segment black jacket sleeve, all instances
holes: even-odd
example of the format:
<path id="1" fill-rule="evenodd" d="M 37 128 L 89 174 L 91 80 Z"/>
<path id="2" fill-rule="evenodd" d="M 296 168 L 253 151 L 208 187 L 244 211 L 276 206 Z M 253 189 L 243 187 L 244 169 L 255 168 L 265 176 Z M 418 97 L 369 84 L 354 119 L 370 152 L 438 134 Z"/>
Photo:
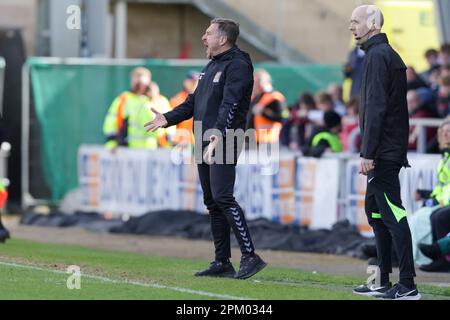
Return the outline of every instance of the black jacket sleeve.
<path id="1" fill-rule="evenodd" d="M 231 128 L 237 109 L 240 105 L 248 88 L 252 86 L 253 78 L 253 73 L 250 65 L 242 60 L 238 59 L 231 63 L 225 70 L 225 81 L 222 101 L 219 108 L 217 120 L 214 126 L 217 129 L 224 135 L 226 130 Z"/>
<path id="2" fill-rule="evenodd" d="M 320 158 L 327 149 L 328 148 L 330 148 L 330 146 L 326 140 L 322 139 L 321 139 L 316 146 L 312 147 L 313 146 L 305 146 L 301 148 L 301 150 L 304 156 Z"/>
<path id="3" fill-rule="evenodd" d="M 272 121 L 281 122 L 282 120 L 282 105 L 280 101 L 276 100 L 275 100 L 264 108 L 262 114 L 264 117 Z"/>
<path id="4" fill-rule="evenodd" d="M 167 127 L 178 124 L 179 123 L 192 117 L 193 117 L 194 111 L 195 91 L 193 94 L 189 94 L 185 101 L 181 104 L 173 109 L 173 110 L 163 114 L 165 117 L 168 123 L 166 126 Z"/>
<path id="5" fill-rule="evenodd" d="M 368 159 L 375 159 L 376 154 L 380 139 L 383 124 L 383 120 L 387 110 L 388 100 L 389 71 L 387 62 L 382 54 L 372 54 L 367 65 L 367 74 L 370 80 L 369 84 L 366 88 L 367 99 L 366 101 L 364 125 L 363 140 L 361 148 L 361 157 Z"/>
<path id="6" fill-rule="evenodd" d="M 319 158 L 320 157 L 321 157 L 328 147 L 329 149 L 330 147 L 330 146 L 326 140 L 322 139 L 323 140 L 320 140 L 316 146 L 310 148 L 309 153 L 310 156 Z"/>

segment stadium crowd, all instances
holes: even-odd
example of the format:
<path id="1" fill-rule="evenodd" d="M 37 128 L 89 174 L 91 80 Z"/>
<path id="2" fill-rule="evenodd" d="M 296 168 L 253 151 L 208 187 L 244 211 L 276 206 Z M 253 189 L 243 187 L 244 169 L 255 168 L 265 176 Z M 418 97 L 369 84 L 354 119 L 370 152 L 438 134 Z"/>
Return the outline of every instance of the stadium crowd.
<path id="1" fill-rule="evenodd" d="M 327 89 L 316 93 L 305 91 L 300 93 L 298 100 L 292 105 L 286 105 L 286 100 L 282 92 L 273 87 L 271 75 L 264 69 L 255 70 L 253 95 L 247 122 L 247 128 L 255 129 L 257 143 L 270 143 L 279 142 L 282 147 L 291 150 L 301 152 L 305 155 L 320 157 L 324 151 L 358 153 L 360 144 L 359 135 L 359 92 L 364 60 L 364 52 L 356 47 L 350 54 L 343 70 L 345 77 L 351 79 L 351 88 L 348 95 L 348 99 L 344 99 L 343 86 L 337 83 L 330 84 Z M 185 145 L 192 144 L 193 137 L 184 135 L 182 130 L 164 129 L 150 136 L 142 130 L 142 122 L 152 117 L 151 106 L 161 112 L 166 112 L 177 105 L 195 90 L 199 74 L 190 71 L 183 83 L 182 90 L 169 100 L 160 94 L 156 83 L 151 81 L 151 72 L 144 68 L 138 68 L 133 72 L 130 90 L 121 94 L 114 101 L 105 120 L 104 132 L 108 139 L 108 146 L 122 145 L 152 148 L 173 146 L 181 143 Z M 428 69 L 418 74 L 412 65 L 407 67 L 407 100 L 410 119 L 435 119 L 444 118 L 450 114 L 450 43 L 442 45 L 439 50 L 430 49 L 425 52 L 425 57 L 428 63 Z M 427 127 L 425 131 L 426 139 L 426 153 L 439 153 L 436 127 Z M 420 132 L 418 127 L 410 126 L 409 151 L 416 151 Z M 192 121 L 185 121 L 176 128 L 192 130 Z M 143 98 L 134 99 L 136 95 L 143 94 Z M 119 120 L 118 114 L 127 121 Z M 144 111 L 142 105 L 148 106 Z M 125 102 L 128 98 L 127 108 Z"/>

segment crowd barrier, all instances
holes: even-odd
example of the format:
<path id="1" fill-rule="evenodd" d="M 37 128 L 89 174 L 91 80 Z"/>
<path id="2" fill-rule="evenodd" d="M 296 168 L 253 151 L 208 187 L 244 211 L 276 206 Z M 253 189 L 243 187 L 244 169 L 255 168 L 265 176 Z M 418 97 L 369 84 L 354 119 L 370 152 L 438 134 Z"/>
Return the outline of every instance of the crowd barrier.
<path id="1" fill-rule="evenodd" d="M 320 159 L 303 157 L 287 152 L 281 152 L 278 160 L 265 161 L 254 151 L 246 151 L 245 159 L 258 158 L 259 161 L 238 164 L 235 188 L 235 197 L 245 211 L 248 219 L 264 218 L 284 224 L 291 224 L 307 226 L 311 228 L 329 228 L 337 221 L 346 218 L 364 234 L 370 234 L 371 230 L 364 213 L 364 197 L 366 185 L 366 178 L 359 174 L 359 158 L 354 155 L 328 155 Z M 81 145 L 78 154 L 78 171 L 79 183 L 82 193 L 82 209 L 85 210 L 137 216 L 153 210 L 168 209 L 188 209 L 206 213 L 195 164 L 191 163 L 179 163 L 174 155 L 175 151 L 162 149 L 153 151 L 119 148 L 113 153 L 101 146 L 91 145 Z M 421 205 L 413 200 L 413 192 L 417 189 L 431 189 L 436 183 L 436 168 L 440 155 L 429 155 L 409 154 L 410 168 L 401 170 L 400 177 L 403 203 L 408 213 L 414 212 Z M 277 167 L 277 170 L 267 170 L 267 166 Z"/>

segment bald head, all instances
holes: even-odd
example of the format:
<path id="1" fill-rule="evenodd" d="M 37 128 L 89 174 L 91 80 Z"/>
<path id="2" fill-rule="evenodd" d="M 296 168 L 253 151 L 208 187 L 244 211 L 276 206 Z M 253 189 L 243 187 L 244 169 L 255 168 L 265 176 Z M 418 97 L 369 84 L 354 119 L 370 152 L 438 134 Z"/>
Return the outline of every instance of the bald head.
<path id="1" fill-rule="evenodd" d="M 382 13 L 379 8 L 374 5 L 363 5 L 354 9 L 351 16 L 350 25 L 349 29 L 353 34 L 358 45 L 362 45 L 364 43 L 374 35 L 380 33 L 384 23 L 384 18 Z"/>

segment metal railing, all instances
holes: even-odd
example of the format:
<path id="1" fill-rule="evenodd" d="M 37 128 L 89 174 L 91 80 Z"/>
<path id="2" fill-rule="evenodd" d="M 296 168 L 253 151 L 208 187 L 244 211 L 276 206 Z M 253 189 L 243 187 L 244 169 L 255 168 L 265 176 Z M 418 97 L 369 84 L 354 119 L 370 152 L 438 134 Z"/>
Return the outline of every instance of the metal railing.
<path id="1" fill-rule="evenodd" d="M 417 145 L 416 143 L 417 148 L 417 150 L 416 148 L 417 153 L 426 153 L 427 141 L 430 137 L 426 137 L 426 128 L 432 127 L 435 128 L 439 127 L 443 120 L 442 119 L 428 118 L 425 118 L 421 119 L 410 119 L 410 127 L 414 126 L 418 132 Z"/>

